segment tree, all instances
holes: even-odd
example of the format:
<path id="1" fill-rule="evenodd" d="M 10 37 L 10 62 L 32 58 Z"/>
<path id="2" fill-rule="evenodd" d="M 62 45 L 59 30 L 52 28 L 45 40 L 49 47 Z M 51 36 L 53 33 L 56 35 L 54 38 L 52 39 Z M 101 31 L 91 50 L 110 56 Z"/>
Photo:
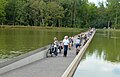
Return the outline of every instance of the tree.
<path id="1" fill-rule="evenodd" d="M 107 7 L 109 8 L 107 8 L 110 20 L 111 20 L 114 25 L 114 27 L 119 27 L 120 21 L 120 8 L 119 10 L 120 6 L 120 0 L 107 0 Z"/>
<path id="2" fill-rule="evenodd" d="M 60 20 L 64 15 L 63 16 L 64 11 L 63 7 L 62 7 L 55 2 L 49 2 L 47 5 L 46 12 L 45 19 L 49 27 L 50 26 L 56 26 L 57 24 L 58 22 L 60 24 Z M 58 20 L 59 22 L 56 21 Z M 59 26 L 60 26 L 61 25 L 59 25 Z"/>
<path id="3" fill-rule="evenodd" d="M 0 24 L 4 24 L 6 20 L 5 15 L 6 17 L 5 8 L 7 1 L 5 0 L 0 0 Z"/>
<path id="4" fill-rule="evenodd" d="M 15 19 L 16 15 L 15 17 L 16 11 L 16 0 L 9 0 L 7 4 L 6 5 L 5 10 L 6 14 L 7 24 L 14 25 L 15 25 Z"/>
<path id="5" fill-rule="evenodd" d="M 79 27 L 83 28 L 94 27 L 101 28 L 110 26 L 111 22 L 114 26 L 115 27 L 120 27 L 119 25 L 120 23 L 120 0 L 107 0 L 106 5 L 102 2 L 99 3 L 99 6 L 95 6 L 95 4 L 93 3 L 89 3 L 88 0 L 1 0 L 0 5 L 0 24 L 4 24 L 19 25 L 23 25 L 28 26 L 26 25 L 35 26 L 47 26 L 64 27 Z"/>

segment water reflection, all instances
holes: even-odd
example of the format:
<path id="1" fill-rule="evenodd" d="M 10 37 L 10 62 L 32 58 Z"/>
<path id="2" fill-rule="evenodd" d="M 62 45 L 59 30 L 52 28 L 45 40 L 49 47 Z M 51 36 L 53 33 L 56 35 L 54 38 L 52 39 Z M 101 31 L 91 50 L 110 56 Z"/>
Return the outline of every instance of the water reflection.
<path id="1" fill-rule="evenodd" d="M 53 37 L 57 36 L 56 37 L 59 39 L 57 40 L 62 40 L 65 35 L 71 36 L 76 34 L 80 32 L 80 30 L 78 29 L 63 30 L 59 29 L 31 29 L 27 28 L 29 29 L 25 28 L 23 29 L 15 28 L 17 29 L 11 28 L 6 28 L 4 29 L 0 28 L 0 59 L 9 58 L 17 56 L 22 54 L 25 53 L 29 52 L 36 49 L 47 45 L 51 43 L 52 41 L 53 43 Z"/>
<path id="2" fill-rule="evenodd" d="M 99 51 L 95 51 L 95 53 L 91 55 L 89 55 L 85 58 L 87 59 L 82 60 L 82 61 L 78 67 L 76 72 L 75 73 L 74 77 L 120 77 L 120 64 L 118 63 L 112 63 L 108 61 L 105 61 L 104 59 L 104 55 L 105 55 L 103 50 L 101 57 L 100 55 L 98 58 L 97 54 L 99 54 L 97 52 Z"/>
<path id="3" fill-rule="evenodd" d="M 120 37 L 119 39 L 120 35 L 120 32 L 114 31 L 110 31 L 108 34 L 105 30 L 105 32 L 104 31 L 100 32 L 97 32 L 94 39 L 92 40 L 94 40 L 90 45 L 88 49 L 89 52 L 86 53 L 93 54 L 95 50 L 96 50 L 100 51 L 98 52 L 99 54 L 97 55 L 101 55 L 101 54 L 104 49 L 105 57 L 104 59 L 112 62 L 120 62 L 120 57 L 119 59 L 120 55 L 120 51 L 119 53 L 120 47 L 119 48 L 120 44 Z"/>
<path id="4" fill-rule="evenodd" d="M 99 31 L 95 34 L 95 38 L 94 36 L 93 40 L 87 50 L 87 51 L 84 56 L 74 75 L 74 77 L 120 77 L 120 46 L 119 48 L 120 44 L 120 31 Z"/>

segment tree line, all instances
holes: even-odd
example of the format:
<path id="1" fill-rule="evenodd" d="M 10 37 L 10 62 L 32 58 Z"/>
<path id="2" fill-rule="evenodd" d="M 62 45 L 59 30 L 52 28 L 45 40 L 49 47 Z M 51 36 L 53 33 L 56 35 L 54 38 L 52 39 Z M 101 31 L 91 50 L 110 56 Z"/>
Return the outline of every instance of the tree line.
<path id="1" fill-rule="evenodd" d="M 0 0 L 0 25 L 17 25 L 34 26 L 46 26 L 63 27 L 78 27 L 82 28 L 91 27 L 101 28 L 106 27 L 111 27 L 120 28 L 120 0 L 108 0 L 104 3 L 105 2 L 99 2 L 98 6 L 97 6 L 93 3 L 88 2 L 88 0 Z"/>

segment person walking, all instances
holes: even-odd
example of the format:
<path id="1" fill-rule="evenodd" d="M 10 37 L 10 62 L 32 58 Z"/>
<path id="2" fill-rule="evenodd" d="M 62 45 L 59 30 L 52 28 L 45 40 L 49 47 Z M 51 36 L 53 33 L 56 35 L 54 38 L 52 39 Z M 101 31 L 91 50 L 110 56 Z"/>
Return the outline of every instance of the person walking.
<path id="1" fill-rule="evenodd" d="M 68 36 L 65 36 L 63 41 L 64 49 L 64 55 L 62 56 L 67 57 L 67 54 L 69 42 Z"/>
<path id="2" fill-rule="evenodd" d="M 76 40 L 76 56 L 78 54 L 80 50 L 81 42 L 80 36 L 79 34 Z"/>
<path id="3" fill-rule="evenodd" d="M 68 38 L 69 42 L 69 43 L 68 47 L 70 51 L 71 50 L 72 42 L 72 37 L 70 37 Z"/>

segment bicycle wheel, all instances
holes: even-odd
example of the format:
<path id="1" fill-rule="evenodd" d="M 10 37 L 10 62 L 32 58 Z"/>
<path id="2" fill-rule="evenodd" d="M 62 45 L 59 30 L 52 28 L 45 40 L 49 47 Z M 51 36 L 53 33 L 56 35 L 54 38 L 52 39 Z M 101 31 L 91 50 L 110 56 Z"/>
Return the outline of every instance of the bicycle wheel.
<path id="1" fill-rule="evenodd" d="M 54 55 L 57 56 L 58 54 L 57 50 L 55 53 L 54 51 Z"/>
<path id="2" fill-rule="evenodd" d="M 51 56 L 50 51 L 50 49 L 48 49 L 46 53 L 46 57 L 50 57 Z"/>

